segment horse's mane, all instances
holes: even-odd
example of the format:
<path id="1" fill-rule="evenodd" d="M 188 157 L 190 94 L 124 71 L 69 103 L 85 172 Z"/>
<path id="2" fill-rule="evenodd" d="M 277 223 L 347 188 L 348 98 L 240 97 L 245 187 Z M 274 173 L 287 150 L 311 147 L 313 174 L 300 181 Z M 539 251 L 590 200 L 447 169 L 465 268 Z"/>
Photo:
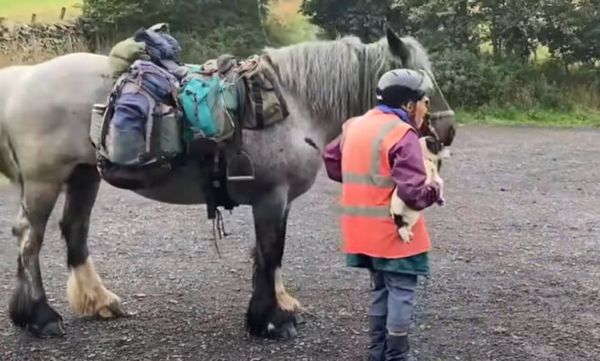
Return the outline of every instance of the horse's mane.
<path id="1" fill-rule="evenodd" d="M 282 86 L 292 93 L 306 99 L 312 113 L 320 118 L 337 123 L 363 113 L 374 105 L 377 80 L 386 71 L 395 67 L 424 68 L 431 71 L 431 64 L 426 51 L 417 40 L 409 36 L 401 38 L 410 53 L 404 64 L 390 52 L 386 38 L 370 44 L 364 44 L 356 37 L 348 36 L 335 40 L 306 42 L 276 49 L 270 47 L 265 50 L 279 70 Z"/>

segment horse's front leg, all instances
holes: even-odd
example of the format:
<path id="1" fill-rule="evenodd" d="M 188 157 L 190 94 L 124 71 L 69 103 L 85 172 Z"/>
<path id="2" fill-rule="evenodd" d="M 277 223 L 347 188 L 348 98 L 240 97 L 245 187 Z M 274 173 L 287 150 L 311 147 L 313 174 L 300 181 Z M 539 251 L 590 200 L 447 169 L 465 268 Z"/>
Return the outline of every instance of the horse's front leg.
<path id="1" fill-rule="evenodd" d="M 60 225 L 62 233 L 67 245 L 67 262 L 71 273 L 67 285 L 67 298 L 73 310 L 83 316 L 99 316 L 103 318 L 110 318 L 124 316 L 125 312 L 121 309 L 119 297 L 106 289 L 95 269 L 87 245 L 90 215 L 95 202 L 100 182 L 99 174 L 94 166 L 81 165 L 76 167 L 68 181 L 63 215 Z"/>
<path id="2" fill-rule="evenodd" d="M 285 211 L 281 227 L 278 234 L 279 240 L 282 245 L 282 254 L 278 265 L 275 271 L 275 288 L 276 298 L 279 305 L 284 311 L 297 312 L 302 309 L 301 304 L 295 298 L 288 294 L 285 288 L 284 279 L 283 281 L 282 264 L 283 250 L 285 247 L 287 224 L 290 208 L 289 204 Z"/>
<path id="3" fill-rule="evenodd" d="M 285 191 L 271 193 L 253 205 L 253 213 L 256 237 L 256 245 L 254 257 L 253 292 L 247 313 L 247 327 L 252 335 L 263 337 L 280 338 L 292 338 L 297 336 L 295 310 L 298 306 L 298 302 L 285 293 L 281 273 L 281 262 L 284 250 L 285 232 L 289 208 Z"/>
<path id="4" fill-rule="evenodd" d="M 17 263 L 17 287 L 12 296 L 9 306 L 9 314 L 13 323 L 28 330 L 38 337 L 55 337 L 64 335 L 64 329 L 61 316 L 49 305 L 43 284 L 39 259 L 39 253 L 41 249 L 48 219 L 55 205 L 60 189 L 60 184 L 26 181 L 22 183 L 21 206 L 16 224 L 13 228 L 13 233 L 18 239 L 20 250 Z"/>

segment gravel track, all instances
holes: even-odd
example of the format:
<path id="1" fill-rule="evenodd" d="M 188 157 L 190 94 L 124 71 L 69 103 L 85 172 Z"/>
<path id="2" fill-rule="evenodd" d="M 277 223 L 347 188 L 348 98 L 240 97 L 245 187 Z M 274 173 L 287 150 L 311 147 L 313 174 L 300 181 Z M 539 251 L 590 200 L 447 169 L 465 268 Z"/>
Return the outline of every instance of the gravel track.
<path id="1" fill-rule="evenodd" d="M 55 340 L 36 340 L 10 323 L 6 306 L 15 283 L 17 248 L 9 230 L 17 213 L 17 191 L 7 186 L 0 187 L 0 238 L 3 244 L 0 260 L 0 361 L 50 360 L 364 360 L 368 341 L 366 315 L 369 281 L 366 272 L 345 268 L 343 256 L 338 252 L 339 234 L 335 209 L 339 187 L 321 174 L 312 190 L 295 202 L 290 218 L 283 272 L 289 290 L 305 307 L 297 339 L 285 342 L 255 339 L 245 334 L 244 316 L 251 293 L 251 249 L 254 237 L 249 207 L 237 208 L 232 215 L 224 212 L 228 237 L 218 243 L 223 258 L 219 258 L 210 239 L 212 225 L 206 221 L 205 207 L 161 204 L 103 184 L 91 221 L 90 250 L 97 269 L 108 288 L 122 297 L 126 309 L 136 316 L 111 322 L 76 318 L 66 302 L 66 252 L 58 227 L 62 197 L 50 220 L 41 259 L 44 282 L 51 304 L 63 316 L 68 336 Z M 441 175 L 445 178 L 447 206 L 430 208 L 426 213 L 435 248 L 431 257 L 433 277 L 421 281 L 411 343 L 418 360 L 550 360 L 600 360 L 600 173 L 598 161 L 600 132 L 596 130 L 570 130 L 471 126 L 460 128 L 451 159 L 444 163 Z"/>

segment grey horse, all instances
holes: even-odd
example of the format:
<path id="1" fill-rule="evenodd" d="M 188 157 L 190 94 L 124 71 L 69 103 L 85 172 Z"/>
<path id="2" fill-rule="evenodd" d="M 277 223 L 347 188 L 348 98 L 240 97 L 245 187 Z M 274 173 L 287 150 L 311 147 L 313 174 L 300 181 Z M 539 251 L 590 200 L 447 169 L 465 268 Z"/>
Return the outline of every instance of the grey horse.
<path id="1" fill-rule="evenodd" d="M 113 85 L 106 56 L 88 53 L 72 53 L 36 65 L 8 67 L 0 70 L 0 170 L 20 192 L 20 209 L 12 231 L 20 246 L 17 268 L 17 284 L 9 305 L 9 315 L 14 324 L 24 328 L 39 337 L 57 337 L 65 334 L 61 316 L 49 305 L 43 285 L 39 257 L 48 219 L 60 193 L 65 192 L 65 204 L 59 227 L 67 245 L 67 262 L 70 274 L 67 286 L 67 298 L 73 310 L 81 316 L 97 316 L 108 319 L 128 315 L 122 308 L 120 298 L 106 288 L 95 270 L 87 245 L 89 221 L 101 180 L 97 170 L 95 152 L 89 140 L 90 115 L 93 104 L 105 102 Z M 296 316 L 301 308 L 300 303 L 286 292 L 283 284 L 282 267 L 288 214 L 293 201 L 311 188 L 322 164 L 321 151 L 325 144 L 340 134 L 342 123 L 349 118 L 363 113 L 373 106 L 376 81 L 382 73 L 392 68 L 405 67 L 424 70 L 431 77 L 431 124 L 440 140 L 449 147 L 455 135 L 454 114 L 436 84 L 427 53 L 418 41 L 411 37 L 400 37 L 388 29 L 386 36 L 374 43 L 364 44 L 353 36 L 335 40 L 307 42 L 285 47 L 265 49 L 279 69 L 282 89 L 290 114 L 286 120 L 261 131 L 243 131 L 243 148 L 255 162 L 255 181 L 229 185 L 229 191 L 236 203 L 252 206 L 256 240 L 254 252 L 253 291 L 246 314 L 246 326 L 250 334 L 261 337 L 290 338 L 296 335 Z M 176 204 L 204 204 L 203 194 L 199 186 L 200 174 L 196 166 L 191 165 L 178 168 L 163 185 L 135 192 L 149 199 Z"/>

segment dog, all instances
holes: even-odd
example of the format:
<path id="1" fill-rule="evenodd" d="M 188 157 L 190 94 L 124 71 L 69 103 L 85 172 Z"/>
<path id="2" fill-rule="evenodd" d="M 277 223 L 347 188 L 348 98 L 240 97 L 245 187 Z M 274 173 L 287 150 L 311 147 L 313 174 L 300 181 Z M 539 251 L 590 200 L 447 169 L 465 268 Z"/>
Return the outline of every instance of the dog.
<path id="1" fill-rule="evenodd" d="M 419 212 L 410 208 L 398 197 L 396 187 L 394 189 L 391 200 L 390 213 L 395 223 L 398 227 L 398 234 L 404 243 L 409 243 L 413 237 L 412 228 L 419 218 Z M 420 142 L 424 158 L 424 162 L 428 184 L 435 180 L 439 184 L 444 184 L 439 174 L 441 168 L 443 153 L 443 144 L 431 136 L 420 137 Z M 440 196 L 439 205 L 443 205 L 445 201 L 442 194 Z"/>

